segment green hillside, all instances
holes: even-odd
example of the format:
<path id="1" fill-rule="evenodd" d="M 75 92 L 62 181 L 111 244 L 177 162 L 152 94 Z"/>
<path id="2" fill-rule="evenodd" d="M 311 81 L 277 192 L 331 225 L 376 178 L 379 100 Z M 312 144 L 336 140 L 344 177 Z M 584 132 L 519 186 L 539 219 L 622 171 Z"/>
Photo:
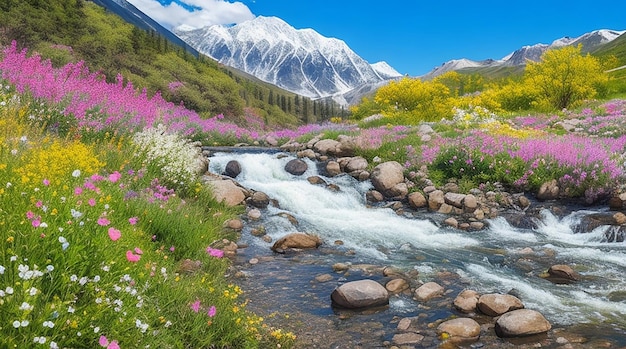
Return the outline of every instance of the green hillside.
<path id="1" fill-rule="evenodd" d="M 18 45 L 49 59 L 56 67 L 82 59 L 92 71 L 101 71 L 109 81 L 115 81 L 119 73 L 136 88 L 144 88 L 151 94 L 158 92 L 168 101 L 181 103 L 206 118 L 222 114 L 229 120 L 246 126 L 246 115 L 260 116 L 270 127 L 289 126 L 331 118 L 329 111 L 340 109 L 327 106 L 328 102 L 314 101 L 263 82 L 246 74 L 223 66 L 206 56 L 194 57 L 157 34 L 139 29 L 92 2 L 81 0 L 7 0 L 0 3 L 0 45 L 5 46 L 16 40 Z"/>
<path id="2" fill-rule="evenodd" d="M 601 47 L 592 53 L 593 55 L 598 57 L 603 60 L 616 59 L 615 63 L 618 67 L 626 65 L 626 32 L 614 40 Z M 621 69 L 617 70 L 609 71 L 609 76 L 613 79 L 612 86 L 617 93 L 626 93 L 626 69 Z"/>

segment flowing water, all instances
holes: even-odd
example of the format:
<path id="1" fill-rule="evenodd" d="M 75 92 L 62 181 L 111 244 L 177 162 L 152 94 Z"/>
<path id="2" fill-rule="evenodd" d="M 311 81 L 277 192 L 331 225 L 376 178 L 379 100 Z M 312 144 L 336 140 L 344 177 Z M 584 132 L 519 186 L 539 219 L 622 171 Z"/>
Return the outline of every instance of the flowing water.
<path id="1" fill-rule="evenodd" d="M 523 301 L 526 308 L 538 310 L 557 328 L 577 327 L 586 338 L 606 339 L 619 346 L 626 346 L 626 243 L 605 242 L 604 233 L 607 227 L 600 227 L 589 233 L 574 234 L 573 229 L 589 211 L 576 211 L 560 219 L 545 209 L 537 220 L 537 228 L 532 230 L 512 227 L 503 217 L 490 220 L 488 229 L 477 232 L 464 232 L 436 224 L 442 218 L 427 212 L 410 212 L 400 215 L 388 208 L 367 206 L 364 193 L 372 187 L 369 181 L 359 182 L 346 175 L 329 178 L 320 175 L 314 162 L 307 160 L 309 168 L 303 176 L 293 176 L 284 171 L 284 165 L 294 157 L 280 157 L 275 154 L 251 154 L 217 153 L 210 157 L 210 172 L 222 173 L 228 161 L 237 159 L 243 170 L 236 180 L 244 187 L 264 192 L 277 201 L 279 206 L 265 208 L 262 222 L 251 222 L 242 233 L 241 242 L 249 245 L 239 256 L 242 263 L 251 258 L 260 258 L 263 262 L 247 267 L 248 287 L 253 288 L 252 298 L 271 299 L 276 311 L 297 311 L 332 322 L 335 328 L 343 326 L 337 319 L 352 319 L 342 323 L 353 327 L 356 321 L 367 323 L 381 340 L 389 340 L 393 334 L 393 319 L 421 314 L 425 321 L 435 321 L 455 314 L 451 307 L 423 307 L 408 296 L 397 296 L 392 298 L 388 309 L 376 314 L 344 317 L 330 306 L 329 294 L 338 284 L 355 279 L 383 277 L 357 272 L 338 275 L 330 267 L 337 262 L 359 265 L 393 266 L 408 272 L 419 272 L 419 281 L 442 281 L 453 297 L 466 287 L 482 293 L 513 293 Z M 289 233 L 298 231 L 317 234 L 325 243 L 319 250 L 276 256 L 270 250 L 271 244 L 249 234 L 251 228 L 262 226 L 273 241 Z M 582 280 L 568 284 L 555 284 L 540 276 L 553 264 L 569 264 L 581 274 Z M 309 184 L 306 178 L 318 174 L 327 182 L 338 186 L 341 190 L 334 192 L 323 186 Z M 334 276 L 331 282 L 319 283 L 314 281 L 315 276 L 324 273 Z M 454 280 L 442 279 L 442 271 L 453 272 Z M 280 214 L 287 213 L 297 219 L 297 226 Z"/>

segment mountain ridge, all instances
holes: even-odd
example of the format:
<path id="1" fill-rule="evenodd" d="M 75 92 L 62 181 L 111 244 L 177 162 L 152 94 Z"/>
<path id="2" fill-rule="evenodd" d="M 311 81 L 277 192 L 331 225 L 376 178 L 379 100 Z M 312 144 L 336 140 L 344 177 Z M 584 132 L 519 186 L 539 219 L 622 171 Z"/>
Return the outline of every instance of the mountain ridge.
<path id="1" fill-rule="evenodd" d="M 340 95 L 366 84 L 375 84 L 400 77 L 399 73 L 384 61 L 370 64 L 351 50 L 343 40 L 324 37 L 311 28 L 296 29 L 277 17 L 260 17 L 231 26 L 217 25 L 191 30 L 176 27 L 173 32 L 194 48 L 221 63 L 254 75 L 262 80 L 301 95 L 314 99 Z"/>
<path id="2" fill-rule="evenodd" d="M 566 36 L 555 40 L 550 44 L 546 44 L 540 43 L 532 45 L 525 45 L 500 59 L 489 59 L 480 61 L 476 61 L 465 58 L 451 60 L 443 63 L 442 65 L 434 68 L 429 72 L 419 77 L 425 79 L 431 79 L 446 72 L 459 70 L 467 68 L 479 68 L 514 67 L 524 66 L 528 60 L 535 61 L 539 61 L 542 54 L 549 49 L 581 44 L 583 53 L 591 52 L 601 46 L 614 40 L 618 37 L 626 32 L 625 30 L 600 29 L 586 33 L 574 38 Z"/>

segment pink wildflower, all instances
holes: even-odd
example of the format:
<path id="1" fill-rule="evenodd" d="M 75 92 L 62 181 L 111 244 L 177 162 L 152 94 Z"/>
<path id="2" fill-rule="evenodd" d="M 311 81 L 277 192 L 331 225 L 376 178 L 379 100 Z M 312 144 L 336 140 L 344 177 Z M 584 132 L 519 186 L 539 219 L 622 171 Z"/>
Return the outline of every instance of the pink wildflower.
<path id="1" fill-rule="evenodd" d="M 106 336 L 100 336 L 99 341 L 99 345 L 102 347 L 107 347 L 109 344 L 109 342 Z"/>
<path id="2" fill-rule="evenodd" d="M 112 227 L 108 229 L 108 234 L 110 238 L 113 241 L 117 241 L 121 236 L 121 231 Z"/>
<path id="3" fill-rule="evenodd" d="M 82 194 L 83 190 L 81 187 L 76 187 L 74 190 L 74 195 L 76 195 L 77 196 Z"/>
<path id="4" fill-rule="evenodd" d="M 200 308 L 201 303 L 200 300 L 196 300 L 196 301 L 192 303 L 190 307 L 194 312 L 198 313 Z"/>
<path id="5" fill-rule="evenodd" d="M 32 220 L 32 222 L 31 222 L 33 227 L 39 227 L 41 224 L 41 222 L 39 218 L 35 218 L 37 219 Z"/>
<path id="6" fill-rule="evenodd" d="M 31 219 L 35 218 L 35 216 L 33 212 L 31 211 L 27 211 L 26 213 L 26 217 L 30 220 L 33 220 Z"/>
<path id="7" fill-rule="evenodd" d="M 218 258 L 222 258 L 224 255 L 224 251 L 223 251 L 219 249 L 215 249 L 209 246 L 209 247 L 206 248 L 206 251 L 210 256 Z"/>
<path id="8" fill-rule="evenodd" d="M 97 224 L 101 226 L 106 226 L 110 224 L 110 221 L 107 219 L 103 217 L 102 217 L 97 220 Z"/>
<path id="9" fill-rule="evenodd" d="M 88 204 L 92 207 L 96 205 L 96 200 L 94 198 L 90 198 L 88 201 Z"/>
<path id="10" fill-rule="evenodd" d="M 88 181 L 82 186 L 86 189 L 92 190 L 93 191 L 97 191 L 97 189 L 94 183 Z"/>
<path id="11" fill-rule="evenodd" d="M 132 217 L 128 219 L 129 224 L 133 225 L 137 224 L 137 223 L 139 219 L 138 217 Z"/>
<path id="12" fill-rule="evenodd" d="M 50 181 L 47 179 L 43 179 L 43 184 L 44 186 L 48 186 L 50 185 Z"/>
<path id="13" fill-rule="evenodd" d="M 118 341 L 114 340 L 115 341 L 111 341 L 107 347 L 107 349 L 120 349 L 120 347 L 118 343 Z"/>
<path id="14" fill-rule="evenodd" d="M 208 310 L 207 315 L 210 317 L 214 317 L 216 314 L 216 308 L 215 306 L 211 306 Z"/>
<path id="15" fill-rule="evenodd" d="M 130 262 L 134 263 L 138 262 L 141 257 L 140 255 L 137 255 L 132 252 L 134 251 L 128 250 L 126 253 L 126 259 Z"/>
<path id="16" fill-rule="evenodd" d="M 143 254 L 143 252 L 140 248 L 136 247 L 135 246 L 134 251 L 135 253 L 139 255 Z"/>
<path id="17" fill-rule="evenodd" d="M 120 180 L 121 179 L 121 175 L 118 171 L 114 171 L 116 172 L 111 173 L 108 178 L 110 182 L 114 183 Z"/>

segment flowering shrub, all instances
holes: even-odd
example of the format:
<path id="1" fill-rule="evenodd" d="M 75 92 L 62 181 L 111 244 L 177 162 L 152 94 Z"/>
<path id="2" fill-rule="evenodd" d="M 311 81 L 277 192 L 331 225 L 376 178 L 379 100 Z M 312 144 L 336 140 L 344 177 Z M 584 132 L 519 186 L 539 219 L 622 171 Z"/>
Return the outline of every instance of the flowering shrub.
<path id="1" fill-rule="evenodd" d="M 173 133 L 168 133 L 164 125 L 160 124 L 155 128 L 149 128 L 137 133 L 133 136 L 132 141 L 136 148 L 134 155 L 142 159 L 144 165 L 158 178 L 162 178 L 164 182 L 170 184 L 175 188 L 184 188 L 189 186 L 206 167 L 206 158 L 202 155 L 201 148 L 193 144 L 188 140 L 181 137 L 177 134 Z"/>
<path id="2" fill-rule="evenodd" d="M 24 160 L 23 164 L 18 162 L 18 166 L 14 171 L 20 178 L 21 183 L 32 187 L 40 185 L 45 180 L 52 184 L 59 185 L 66 181 L 67 176 L 77 169 L 86 174 L 93 174 L 98 172 L 104 165 L 97 157 L 94 148 L 77 141 L 69 141 L 64 142 L 57 139 L 45 139 L 36 147 L 27 147 L 22 154 Z M 24 139 L 24 143 L 28 143 L 29 139 Z"/>

